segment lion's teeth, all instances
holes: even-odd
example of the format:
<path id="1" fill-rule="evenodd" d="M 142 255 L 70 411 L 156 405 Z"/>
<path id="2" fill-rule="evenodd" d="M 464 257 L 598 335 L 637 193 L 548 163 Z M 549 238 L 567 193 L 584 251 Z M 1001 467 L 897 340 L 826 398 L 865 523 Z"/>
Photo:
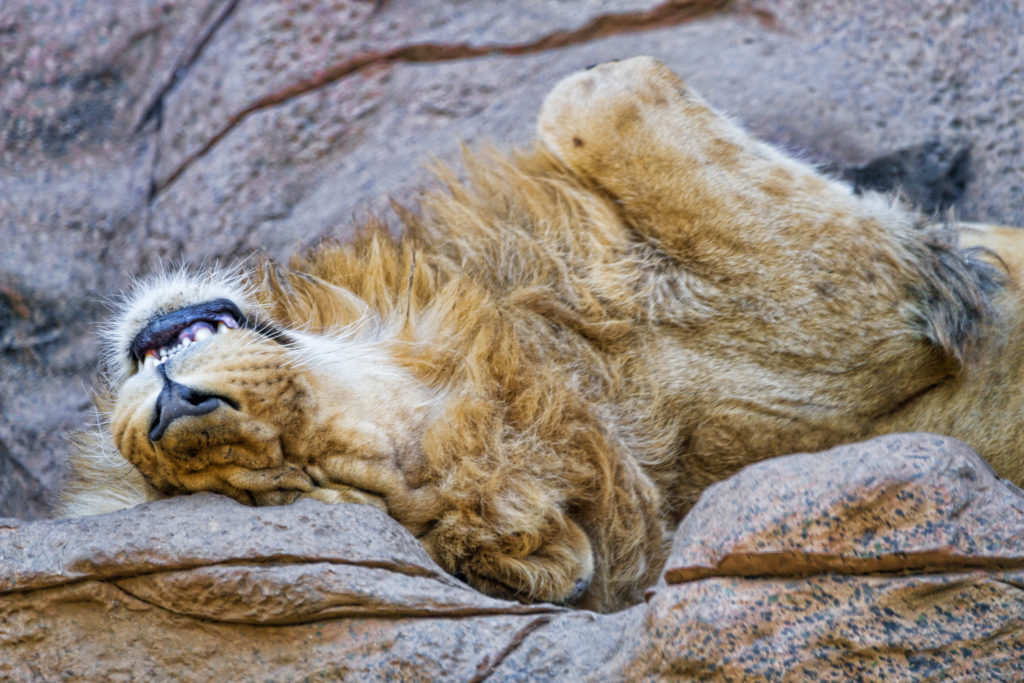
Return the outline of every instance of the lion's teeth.
<path id="1" fill-rule="evenodd" d="M 217 317 L 217 319 L 220 323 L 218 326 L 218 332 L 222 332 L 221 325 L 222 325 L 227 329 L 238 329 L 238 324 L 234 317 L 230 315 L 226 314 L 222 314 Z"/>
<path id="2" fill-rule="evenodd" d="M 142 367 L 147 369 L 155 367 L 161 364 L 171 357 L 178 354 L 193 344 L 200 342 L 212 336 L 238 327 L 234 319 L 228 316 L 217 318 L 216 327 L 214 329 L 214 321 L 197 321 L 180 332 L 176 341 L 156 349 L 148 349 L 142 361 Z"/>

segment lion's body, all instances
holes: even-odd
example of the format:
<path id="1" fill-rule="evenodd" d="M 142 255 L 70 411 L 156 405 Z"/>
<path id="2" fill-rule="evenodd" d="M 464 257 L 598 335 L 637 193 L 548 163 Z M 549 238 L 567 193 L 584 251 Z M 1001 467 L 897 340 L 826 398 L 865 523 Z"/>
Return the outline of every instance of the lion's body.
<path id="1" fill-rule="evenodd" d="M 428 196 L 417 214 L 405 214 L 401 240 L 373 226 L 348 245 L 323 245 L 282 268 L 269 264 L 249 272 L 246 286 L 183 275 L 169 278 L 125 308 L 115 355 L 156 315 L 218 296 L 233 299 L 244 314 L 285 332 L 274 339 L 247 328 L 216 336 L 153 371 L 122 357 L 110 389 L 109 436 L 83 448 L 64 508 L 73 513 L 105 509 L 95 501 L 106 486 L 128 500 L 208 489 L 261 505 L 303 496 L 377 504 L 417 535 L 442 566 L 492 594 L 612 609 L 634 602 L 661 570 L 667 535 L 705 487 L 756 460 L 790 452 L 813 451 L 887 431 L 928 429 L 963 438 L 1018 484 L 1024 480 L 1020 273 L 1024 273 L 1024 247 L 1011 230 L 978 228 L 965 237 L 1004 258 L 959 250 L 948 232 L 923 225 L 912 212 L 877 196 L 860 196 L 748 136 L 713 112 L 656 61 L 635 58 L 571 76 L 547 98 L 538 128 L 543 146 L 515 155 L 484 154 L 468 161 L 465 181 L 446 178 L 447 189 Z M 153 440 L 153 403 L 169 380 L 224 399 L 215 412 L 182 418 Z M 124 468 L 109 443 L 138 469 Z"/>

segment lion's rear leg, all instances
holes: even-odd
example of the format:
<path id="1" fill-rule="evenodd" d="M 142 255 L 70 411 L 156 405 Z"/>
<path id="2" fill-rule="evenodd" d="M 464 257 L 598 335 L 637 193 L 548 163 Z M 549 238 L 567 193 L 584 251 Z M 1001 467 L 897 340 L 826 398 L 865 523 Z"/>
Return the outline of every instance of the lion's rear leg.
<path id="1" fill-rule="evenodd" d="M 962 223 L 957 226 L 961 246 L 985 249 L 980 256 L 996 265 L 1005 276 L 1002 287 L 992 296 L 993 316 L 971 349 L 968 360 L 960 373 L 919 400 L 906 405 L 888 415 L 873 426 L 872 435 L 901 431 L 929 431 L 954 436 L 966 442 L 990 462 L 998 474 L 1024 487 L 1024 230 L 1000 226 Z"/>

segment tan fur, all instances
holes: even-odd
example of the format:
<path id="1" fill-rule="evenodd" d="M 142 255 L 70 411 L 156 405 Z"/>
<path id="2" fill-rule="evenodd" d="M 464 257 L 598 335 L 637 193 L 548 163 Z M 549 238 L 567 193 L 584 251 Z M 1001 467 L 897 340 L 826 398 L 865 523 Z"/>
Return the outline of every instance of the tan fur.
<path id="1" fill-rule="evenodd" d="M 668 535 L 706 486 L 759 459 L 796 451 L 812 451 L 891 430 L 931 429 L 964 438 L 1016 483 L 1024 483 L 1020 276 L 1024 275 L 1024 243 L 1008 230 L 972 227 L 964 238 L 1003 257 L 957 248 L 955 234 L 878 195 L 861 196 L 751 137 L 716 113 L 659 62 L 638 57 L 574 74 L 557 86 L 544 103 L 538 126 L 540 144 L 525 153 L 468 153 L 465 182 L 441 170 L 445 188 L 428 196 L 417 213 L 400 210 L 406 229 L 400 240 L 371 224 L 350 245 L 327 244 L 295 258 L 288 269 L 271 263 L 249 264 L 241 284 L 222 274 L 181 274 L 179 286 L 141 287 L 113 328 L 106 433 L 82 447 L 63 511 L 76 514 L 177 493 L 210 489 L 252 504 L 283 503 L 304 496 L 379 505 L 415 534 L 442 566 L 488 593 L 526 600 L 551 600 L 609 611 L 633 603 L 660 572 Z M 209 297 L 227 291 L 245 313 L 277 336 L 243 328 L 213 336 L 160 367 L 177 383 L 232 399 L 207 416 L 180 418 L 155 444 L 147 437 L 162 380 L 157 370 L 136 368 L 125 351 L 135 329 L 154 316 Z M 116 448 L 148 482 L 124 474 L 126 465 L 108 456 Z"/>

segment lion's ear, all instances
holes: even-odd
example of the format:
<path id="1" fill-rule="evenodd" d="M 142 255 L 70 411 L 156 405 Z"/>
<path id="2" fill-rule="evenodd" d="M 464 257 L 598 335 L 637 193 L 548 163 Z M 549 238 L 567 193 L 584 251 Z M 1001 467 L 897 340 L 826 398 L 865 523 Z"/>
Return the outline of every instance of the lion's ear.
<path id="1" fill-rule="evenodd" d="M 369 320 L 373 314 L 369 306 L 352 292 L 315 276 L 265 260 L 257 268 L 255 277 L 258 286 L 260 302 L 276 320 L 307 328 L 312 333 L 342 327 Z"/>

